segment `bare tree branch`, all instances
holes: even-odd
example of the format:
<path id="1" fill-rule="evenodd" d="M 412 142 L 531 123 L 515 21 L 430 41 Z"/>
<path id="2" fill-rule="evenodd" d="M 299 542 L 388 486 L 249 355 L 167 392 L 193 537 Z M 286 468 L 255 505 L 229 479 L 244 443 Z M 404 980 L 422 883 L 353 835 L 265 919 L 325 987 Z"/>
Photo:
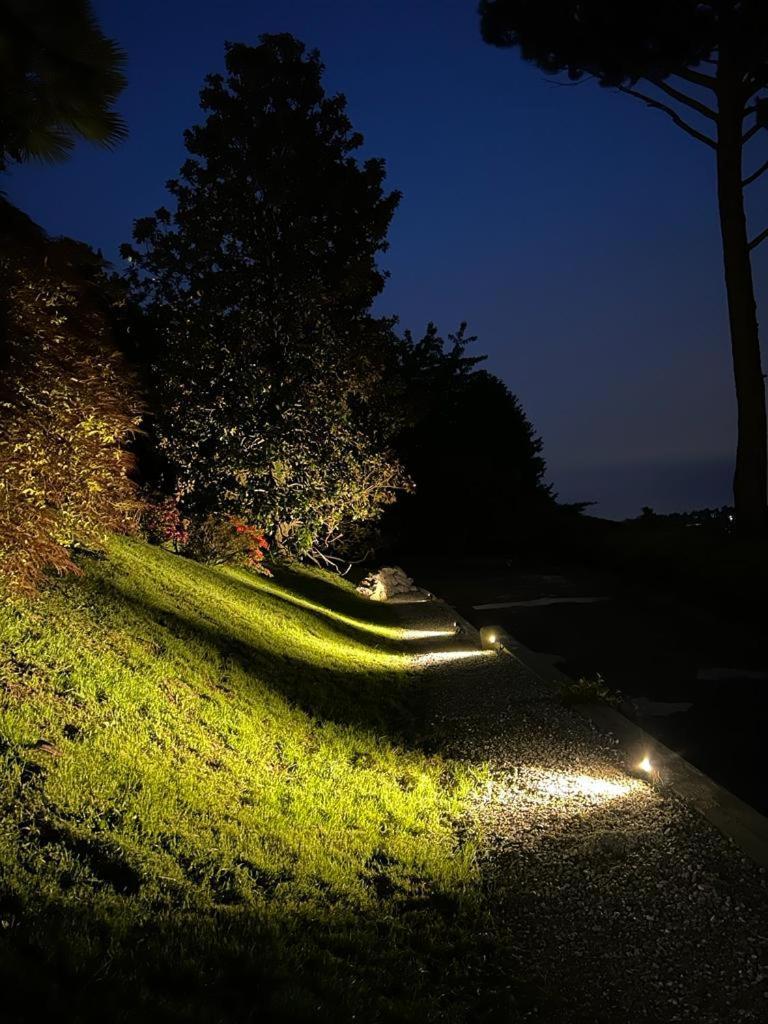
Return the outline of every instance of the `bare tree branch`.
<path id="1" fill-rule="evenodd" d="M 635 89 L 624 86 L 617 86 L 618 90 L 641 100 L 649 107 L 663 111 L 673 120 L 675 124 L 697 140 L 704 143 L 713 149 L 717 149 L 717 143 L 704 133 L 699 131 L 688 124 L 682 118 L 673 108 Z"/>
<path id="2" fill-rule="evenodd" d="M 755 248 L 763 241 L 768 237 L 768 228 L 766 228 L 749 243 L 748 247 L 749 251 Z"/>
<path id="3" fill-rule="evenodd" d="M 694 70 L 689 68 L 675 72 L 675 76 L 682 78 L 689 82 L 714 91 L 716 86 L 716 78 Z M 706 63 L 711 63 L 716 65 L 715 61 L 710 62 L 706 60 Z"/>
<path id="4" fill-rule="evenodd" d="M 704 116 L 716 122 L 719 119 L 717 113 L 705 104 L 695 99 L 669 85 L 666 81 L 651 81 L 652 84 L 673 98 Z"/>
<path id="5" fill-rule="evenodd" d="M 757 170 L 742 181 L 742 186 L 746 187 L 747 186 L 758 179 L 768 168 L 768 160 L 766 160 Z"/>
<path id="6" fill-rule="evenodd" d="M 752 138 L 760 131 L 763 126 L 759 124 L 755 124 L 752 128 L 747 131 L 742 137 L 742 143 L 746 143 Z"/>

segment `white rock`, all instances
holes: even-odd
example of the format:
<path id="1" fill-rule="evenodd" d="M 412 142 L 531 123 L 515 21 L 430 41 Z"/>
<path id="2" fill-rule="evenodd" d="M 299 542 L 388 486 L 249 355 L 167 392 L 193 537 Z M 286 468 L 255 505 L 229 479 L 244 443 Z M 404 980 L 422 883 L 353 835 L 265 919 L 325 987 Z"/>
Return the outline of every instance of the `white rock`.
<path id="1" fill-rule="evenodd" d="M 417 589 L 412 580 L 400 567 L 382 567 L 378 572 L 369 574 L 360 584 L 357 588 L 357 592 L 375 601 L 384 601 L 396 595 L 413 592 Z"/>

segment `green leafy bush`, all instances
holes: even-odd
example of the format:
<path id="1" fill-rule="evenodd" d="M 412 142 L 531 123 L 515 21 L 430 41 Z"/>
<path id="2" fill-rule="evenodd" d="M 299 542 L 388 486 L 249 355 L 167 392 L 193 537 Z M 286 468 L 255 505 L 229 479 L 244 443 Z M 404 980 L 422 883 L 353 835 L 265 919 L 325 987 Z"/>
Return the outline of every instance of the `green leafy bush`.
<path id="1" fill-rule="evenodd" d="M 581 677 L 577 680 L 563 684 L 560 689 L 560 695 L 563 703 L 568 704 L 605 703 L 615 707 L 621 705 L 622 697 L 619 691 L 614 691 L 606 685 L 602 676 L 598 673 L 594 679 Z"/>

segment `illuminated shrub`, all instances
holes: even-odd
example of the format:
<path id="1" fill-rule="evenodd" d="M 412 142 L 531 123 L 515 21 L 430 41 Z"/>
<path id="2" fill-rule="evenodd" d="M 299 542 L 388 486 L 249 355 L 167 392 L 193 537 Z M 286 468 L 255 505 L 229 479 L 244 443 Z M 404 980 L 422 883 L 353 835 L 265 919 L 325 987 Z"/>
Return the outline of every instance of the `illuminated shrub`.
<path id="1" fill-rule="evenodd" d="M 39 228 L 8 204 L 0 202 L 0 414 L 0 573 L 11 592 L 32 593 L 39 585 L 48 569 L 60 574 L 77 570 L 70 554 L 73 544 L 98 549 L 108 531 L 133 528 L 139 506 L 129 474 L 132 461 L 123 444 L 138 425 L 137 400 L 129 371 L 110 343 L 105 285 L 101 263 L 88 248 L 69 240 L 48 240 Z"/>
<path id="2" fill-rule="evenodd" d="M 246 566 L 264 575 L 272 575 L 264 563 L 269 544 L 262 530 L 234 516 L 210 515 L 193 523 L 190 529 L 186 553 L 197 560 L 214 564 L 230 564 Z"/>
<path id="3" fill-rule="evenodd" d="M 141 523 L 148 540 L 152 543 L 171 547 L 177 552 L 181 551 L 189 541 L 190 521 L 183 517 L 176 497 L 165 497 L 147 504 L 142 515 Z"/>
<path id="4" fill-rule="evenodd" d="M 243 555 L 246 563 L 250 568 L 267 575 L 272 575 L 263 563 L 266 553 L 269 549 L 269 544 L 263 532 L 258 528 L 248 524 L 236 517 L 230 517 L 229 524 L 234 531 L 242 546 Z"/>

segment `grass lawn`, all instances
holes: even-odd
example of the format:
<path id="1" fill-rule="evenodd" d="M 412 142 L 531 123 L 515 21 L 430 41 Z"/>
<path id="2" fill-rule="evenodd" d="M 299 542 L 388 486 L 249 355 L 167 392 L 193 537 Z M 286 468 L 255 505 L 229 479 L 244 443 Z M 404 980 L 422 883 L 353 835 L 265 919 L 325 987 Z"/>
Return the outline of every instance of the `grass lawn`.
<path id="1" fill-rule="evenodd" d="M 181 1021 L 481 1019 L 502 1009 L 492 993 L 496 944 L 483 902 L 467 809 L 480 774 L 420 750 L 411 723 L 411 703 L 418 684 L 393 609 L 363 601 L 346 582 L 312 571 L 283 571 L 273 580 L 230 568 L 206 567 L 134 540 L 114 539 L 105 560 L 83 559 L 84 576 L 59 582 L 33 606 L 0 605 L 0 959 L 4 1020 L 160 1020 Z"/>

